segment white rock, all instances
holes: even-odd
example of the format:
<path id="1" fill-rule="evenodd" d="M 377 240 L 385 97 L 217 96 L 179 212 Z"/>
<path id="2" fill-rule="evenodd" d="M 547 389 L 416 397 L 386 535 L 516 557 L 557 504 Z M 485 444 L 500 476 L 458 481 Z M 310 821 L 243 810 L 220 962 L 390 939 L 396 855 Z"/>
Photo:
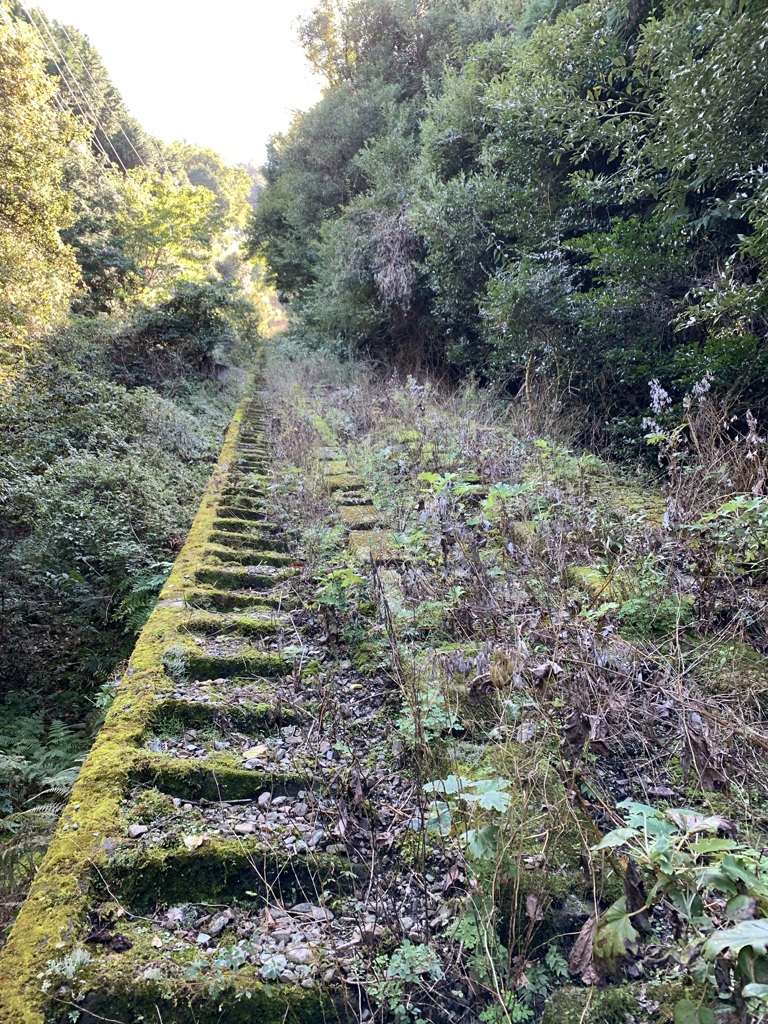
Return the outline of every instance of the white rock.
<path id="1" fill-rule="evenodd" d="M 227 927 L 231 920 L 231 914 L 227 913 L 217 916 L 209 925 L 209 932 L 211 936 L 216 936 Z"/>
<path id="2" fill-rule="evenodd" d="M 286 958 L 292 963 L 301 965 L 305 965 L 311 963 L 313 959 L 313 952 L 311 948 L 307 946 L 297 946 L 286 951 Z"/>

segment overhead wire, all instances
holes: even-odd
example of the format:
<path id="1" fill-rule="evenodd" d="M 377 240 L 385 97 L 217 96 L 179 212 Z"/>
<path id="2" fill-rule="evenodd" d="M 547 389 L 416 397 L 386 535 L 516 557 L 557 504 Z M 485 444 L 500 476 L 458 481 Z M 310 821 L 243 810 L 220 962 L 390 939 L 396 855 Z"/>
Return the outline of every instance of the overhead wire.
<path id="1" fill-rule="evenodd" d="M 94 107 L 88 95 L 75 74 L 65 55 L 61 49 L 45 17 L 43 15 L 42 22 L 71 79 L 85 102 L 93 117 L 95 125 L 91 124 L 66 75 L 61 75 L 86 123 L 94 130 L 93 138 L 100 150 L 109 161 L 116 161 L 124 172 L 128 172 L 124 163 L 111 140 L 110 134 L 101 122 L 98 111 Z M 40 31 L 39 26 L 35 25 L 42 41 L 58 70 L 59 66 L 55 58 Z M 96 127 L 102 132 L 104 138 L 112 151 L 112 157 L 96 133 Z M 27 11 L 28 17 L 32 17 L 31 13 Z"/>
<path id="2" fill-rule="evenodd" d="M 109 154 L 96 133 L 96 127 L 102 132 L 105 138 L 109 141 L 109 134 L 104 127 L 81 85 L 78 81 L 67 60 L 58 45 L 48 26 L 46 28 L 63 63 L 93 116 L 95 121 L 95 126 L 91 123 L 78 97 L 62 67 L 57 60 L 30 11 L 23 4 L 20 5 L 26 14 L 54 65 L 61 79 L 67 87 L 77 108 L 80 112 L 84 121 L 93 131 L 93 139 L 96 146 L 108 161 L 116 160 L 124 172 L 128 170 L 114 147 L 110 142 L 113 153 L 113 157 Z"/>
<path id="3" fill-rule="evenodd" d="M 28 10 L 23 8 L 26 13 L 30 23 L 35 30 L 48 56 L 55 68 L 61 81 L 67 88 L 84 122 L 92 130 L 92 142 L 104 158 L 111 163 L 113 159 L 99 138 L 94 126 L 89 119 L 78 97 L 62 67 L 43 36 L 39 27 Z M 59 109 L 66 113 L 71 112 L 65 104 L 61 94 L 54 97 Z M 105 135 L 108 135 L 96 117 L 98 126 Z M 119 156 L 114 153 L 115 157 L 119 160 Z"/>
<path id="4" fill-rule="evenodd" d="M 66 26 L 62 23 L 57 23 L 72 48 L 76 54 L 86 73 L 103 104 L 106 105 L 106 98 L 100 87 L 95 80 L 90 70 L 78 48 L 76 47 L 67 30 Z M 141 164 L 146 168 L 147 164 L 136 148 L 133 142 L 120 121 L 118 119 L 118 125 L 121 132 Z"/>

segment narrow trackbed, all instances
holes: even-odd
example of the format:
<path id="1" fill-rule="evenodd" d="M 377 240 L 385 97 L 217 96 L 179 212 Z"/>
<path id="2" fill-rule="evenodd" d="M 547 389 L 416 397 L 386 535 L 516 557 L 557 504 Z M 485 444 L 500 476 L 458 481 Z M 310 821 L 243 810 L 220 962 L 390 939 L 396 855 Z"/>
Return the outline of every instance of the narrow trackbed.
<path id="1" fill-rule="evenodd" d="M 410 833 L 416 850 L 423 827 L 417 784 L 405 773 L 394 772 L 388 685 L 383 678 L 361 680 L 338 652 L 333 657 L 297 585 L 297 569 L 266 511 L 268 449 L 264 441 L 262 402 L 257 395 L 240 410 L 184 550 L 139 641 L 115 702 L 0 962 L 0 1004 L 9 1007 L 8 1024 L 98 1020 L 182 1022 L 360 1020 L 369 1017 L 365 996 L 355 977 L 359 951 L 402 936 L 421 941 L 446 904 L 391 847 Z M 355 500 L 356 481 L 340 475 L 337 490 Z M 425 868 L 442 878 L 447 868 L 436 852 Z"/>

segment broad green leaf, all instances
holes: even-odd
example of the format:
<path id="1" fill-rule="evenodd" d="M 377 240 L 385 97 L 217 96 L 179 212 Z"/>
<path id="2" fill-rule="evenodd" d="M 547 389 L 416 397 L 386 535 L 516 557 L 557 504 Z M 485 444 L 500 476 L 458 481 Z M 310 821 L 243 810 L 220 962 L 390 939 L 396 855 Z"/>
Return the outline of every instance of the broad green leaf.
<path id="1" fill-rule="evenodd" d="M 665 816 L 664 812 L 651 806 L 629 800 L 625 800 L 618 804 L 618 808 L 626 808 L 628 812 L 628 826 L 642 830 L 651 837 L 673 834 L 678 831 L 677 826 Z"/>
<path id="2" fill-rule="evenodd" d="M 511 802 L 511 798 L 509 794 L 495 790 L 477 796 L 477 803 L 481 808 L 503 812 L 509 808 Z"/>
<path id="3" fill-rule="evenodd" d="M 472 785 L 476 793 L 475 802 L 482 808 L 502 812 L 507 810 L 511 802 L 511 797 L 506 791 L 509 787 L 509 780 L 499 779 L 480 780 Z"/>
<path id="4" fill-rule="evenodd" d="M 732 878 L 723 870 L 720 864 L 715 865 L 704 869 L 697 873 L 698 884 L 702 889 L 709 888 L 714 888 L 729 896 L 734 896 L 738 894 L 738 889 Z"/>
<path id="5" fill-rule="evenodd" d="M 438 780 L 425 784 L 423 788 L 425 793 L 436 793 L 448 795 L 458 794 L 461 790 L 463 781 L 454 775 L 450 775 L 446 779 Z"/>
<path id="6" fill-rule="evenodd" d="M 439 801 L 435 801 L 430 806 L 430 814 L 426 824 L 428 831 L 442 835 L 449 835 L 452 825 L 452 818 L 450 810 L 445 802 Z"/>
<path id="7" fill-rule="evenodd" d="M 509 789 L 509 780 L 501 778 L 495 778 L 493 779 L 483 779 L 475 781 L 469 784 L 475 791 L 480 794 L 497 791 L 504 791 Z"/>
<path id="8" fill-rule="evenodd" d="M 467 831 L 466 836 L 467 852 L 473 857 L 477 859 L 483 859 L 493 854 L 496 848 L 499 833 L 500 829 L 496 826 L 486 826 L 485 828 L 479 829 L 471 829 Z"/>
<path id="9" fill-rule="evenodd" d="M 714 959 L 726 949 L 730 950 L 732 954 L 736 954 L 742 949 L 749 947 L 757 954 L 765 955 L 768 950 L 768 918 L 741 922 L 732 927 L 714 932 L 705 942 L 702 951 L 704 956 L 708 959 Z"/>
<path id="10" fill-rule="evenodd" d="M 732 854 L 726 854 L 722 859 L 721 863 L 723 871 L 731 878 L 735 881 L 743 883 L 749 891 L 760 893 L 764 895 L 768 894 L 768 887 L 766 884 L 765 878 L 758 875 L 757 871 L 751 871 L 737 860 Z"/>
<path id="11" fill-rule="evenodd" d="M 754 998 L 762 1000 L 768 1000 L 768 984 L 750 983 L 743 988 L 742 995 L 747 998 Z"/>
<path id="12" fill-rule="evenodd" d="M 599 959 L 605 962 L 611 968 L 615 967 L 617 959 L 625 954 L 628 948 L 634 944 L 639 935 L 633 925 L 626 908 L 626 898 L 622 897 L 609 908 L 598 922 L 593 946 L 595 955 Z"/>
<path id="13" fill-rule="evenodd" d="M 733 850 L 738 845 L 734 840 L 724 839 L 712 838 L 699 840 L 690 846 L 690 850 L 699 855 L 703 855 L 716 852 L 725 852 Z"/>
<path id="14" fill-rule="evenodd" d="M 635 828 L 623 827 L 614 830 L 606 834 L 598 844 L 591 849 L 597 851 L 612 848 L 623 845 L 631 839 L 639 837 L 642 833 Z"/>
<path id="15" fill-rule="evenodd" d="M 676 1003 L 674 1010 L 674 1024 L 716 1024 L 716 1017 L 713 1011 L 706 1007 L 699 1006 L 687 999 L 683 999 Z"/>

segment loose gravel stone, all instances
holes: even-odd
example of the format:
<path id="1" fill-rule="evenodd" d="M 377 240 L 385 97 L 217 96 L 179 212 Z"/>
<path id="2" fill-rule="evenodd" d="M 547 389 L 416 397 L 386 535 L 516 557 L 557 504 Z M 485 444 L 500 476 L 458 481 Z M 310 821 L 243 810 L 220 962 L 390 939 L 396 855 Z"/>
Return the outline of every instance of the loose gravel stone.
<path id="1" fill-rule="evenodd" d="M 307 946 L 298 946 L 293 948 L 289 948 L 286 952 L 286 957 L 292 964 L 307 965 L 311 963 L 314 957 L 313 950 Z"/>

